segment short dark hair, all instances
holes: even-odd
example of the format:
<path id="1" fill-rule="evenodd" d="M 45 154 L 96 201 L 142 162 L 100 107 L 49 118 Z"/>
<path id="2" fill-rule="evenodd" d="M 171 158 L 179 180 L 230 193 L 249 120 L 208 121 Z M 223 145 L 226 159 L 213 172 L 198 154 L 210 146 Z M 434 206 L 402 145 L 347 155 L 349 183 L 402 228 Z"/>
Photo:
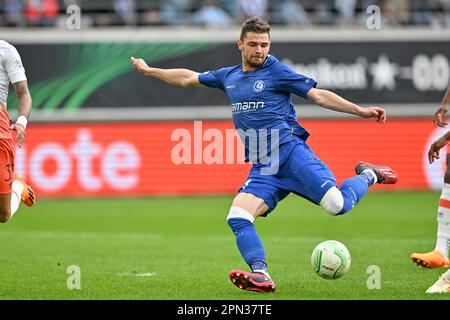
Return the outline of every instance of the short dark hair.
<path id="1" fill-rule="evenodd" d="M 252 17 L 250 18 L 249 18 L 243 23 L 240 37 L 241 41 L 244 39 L 245 35 L 249 32 L 253 32 L 259 34 L 268 33 L 270 38 L 270 25 L 266 19 L 258 17 Z"/>

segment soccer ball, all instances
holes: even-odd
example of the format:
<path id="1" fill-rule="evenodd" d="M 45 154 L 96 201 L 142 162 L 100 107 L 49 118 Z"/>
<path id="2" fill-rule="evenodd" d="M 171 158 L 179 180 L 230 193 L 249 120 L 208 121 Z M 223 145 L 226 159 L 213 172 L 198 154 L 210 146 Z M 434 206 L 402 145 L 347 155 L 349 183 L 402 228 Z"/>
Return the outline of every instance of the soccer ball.
<path id="1" fill-rule="evenodd" d="M 312 252 L 311 261 L 314 271 L 320 276 L 326 279 L 335 279 L 339 278 L 349 271 L 351 263 L 351 256 L 346 246 L 341 242 L 334 240 L 328 240 L 318 244 Z"/>

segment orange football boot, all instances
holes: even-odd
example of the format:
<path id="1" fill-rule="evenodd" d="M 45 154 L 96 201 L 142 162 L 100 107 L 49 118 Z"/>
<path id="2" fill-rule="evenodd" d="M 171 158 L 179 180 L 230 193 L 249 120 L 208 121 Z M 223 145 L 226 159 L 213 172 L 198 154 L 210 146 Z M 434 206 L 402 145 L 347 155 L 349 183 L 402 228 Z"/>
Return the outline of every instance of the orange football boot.
<path id="1" fill-rule="evenodd" d="M 34 191 L 32 189 L 23 179 L 21 175 L 17 174 L 14 175 L 14 180 L 17 181 L 23 185 L 23 189 L 21 197 L 22 202 L 26 205 L 26 206 L 31 207 L 34 205 L 36 200 Z"/>
<path id="2" fill-rule="evenodd" d="M 450 262 L 448 258 L 443 255 L 443 254 L 436 250 L 426 253 L 412 253 L 411 258 L 417 265 L 421 266 L 434 269 L 435 268 L 446 268 L 450 266 Z"/>

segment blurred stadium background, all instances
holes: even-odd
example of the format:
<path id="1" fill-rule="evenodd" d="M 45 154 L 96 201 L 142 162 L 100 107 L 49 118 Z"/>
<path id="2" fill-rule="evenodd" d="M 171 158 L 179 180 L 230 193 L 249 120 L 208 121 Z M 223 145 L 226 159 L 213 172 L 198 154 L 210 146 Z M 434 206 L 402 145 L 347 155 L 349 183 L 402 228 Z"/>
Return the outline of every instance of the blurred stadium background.
<path id="1" fill-rule="evenodd" d="M 387 109 L 389 119 L 384 126 L 320 108 L 298 98 L 294 98 L 301 123 L 311 132 L 310 144 L 317 154 L 334 172 L 339 182 L 353 174 L 353 166 L 360 160 L 388 164 L 397 170 L 400 183 L 388 189 L 398 191 L 405 204 L 419 191 L 428 195 L 427 220 L 417 219 L 417 226 L 422 228 L 421 248 L 425 249 L 434 244 L 435 214 L 439 191 L 443 178 L 444 163 L 442 159 L 432 166 L 427 164 L 426 153 L 431 142 L 446 130 L 433 128 L 432 117 L 449 83 L 450 75 L 450 0 L 331 1 L 193 0 L 148 1 L 138 0 L 63 1 L 49 0 L 0 0 L 0 37 L 16 46 L 24 63 L 33 99 L 33 108 L 25 147 L 17 151 L 16 168 L 35 189 L 44 209 L 55 213 L 40 230 L 85 231 L 56 218 L 59 210 L 65 210 L 56 198 L 102 198 L 164 196 L 225 196 L 218 219 L 231 242 L 233 237 L 224 224 L 228 202 L 247 176 L 249 165 L 237 162 L 240 146 L 231 139 L 227 140 L 227 129 L 233 128 L 229 107 L 225 95 L 214 89 L 185 89 L 173 87 L 135 73 L 130 66 L 129 56 L 144 58 L 150 65 L 167 68 L 186 67 L 200 72 L 240 63 L 240 55 L 234 43 L 239 34 L 241 21 L 250 15 L 267 16 L 273 25 L 271 52 L 299 72 L 315 78 L 319 87 L 331 90 L 350 100 L 365 106 L 378 105 Z M 175 154 L 184 158 L 185 164 L 174 163 L 174 153 L 181 139 L 173 133 L 180 129 L 191 134 L 191 154 Z M 3 237 L 14 237 L 8 232 L 33 229 L 19 213 L 4 229 Z M 371 4 L 381 8 L 381 29 L 368 30 L 367 21 L 373 13 L 365 11 Z M 80 29 L 71 29 L 75 11 L 66 11 L 73 5 L 80 7 Z M 10 115 L 15 117 L 16 100 L 11 89 L 8 101 Z M 10 278 L 10 297 L 22 297 Z M 121 219 L 121 212 L 104 219 Z M 135 210 L 153 211 L 150 201 L 148 207 Z M 371 211 L 377 214 L 378 208 L 375 200 Z M 130 232 L 140 230 L 137 222 Z M 385 191 L 384 186 L 376 186 L 376 190 Z M 130 201 L 122 206 L 127 212 Z M 55 233 L 55 240 L 65 235 Z M 425 282 L 435 281 L 430 276 Z"/>
<path id="2" fill-rule="evenodd" d="M 382 128 L 371 123 L 309 105 L 307 101 L 295 98 L 300 119 L 312 134 L 310 142 L 318 154 L 333 170 L 339 179 L 352 174 L 352 165 L 361 159 L 392 164 L 399 172 L 400 180 L 397 189 L 439 189 L 442 179 L 442 162 L 432 166 L 426 164 L 425 153 L 430 141 L 441 133 L 430 125 L 431 118 L 448 84 L 449 74 L 450 30 L 446 22 L 449 17 L 444 1 L 224 1 L 215 3 L 198 1 L 46 1 L 3 1 L 2 24 L 10 26 L 1 28 L 2 38 L 16 45 L 23 58 L 33 98 L 33 115 L 26 147 L 18 152 L 16 170 L 24 173 L 42 197 L 77 196 L 231 194 L 242 182 L 249 168 L 244 164 L 230 165 L 225 154 L 239 150 L 240 146 L 206 137 L 208 128 L 218 128 L 225 137 L 226 128 L 232 128 L 227 99 L 221 92 L 209 89 L 179 89 L 136 74 L 130 67 L 129 56 L 143 57 L 152 65 L 160 67 L 186 67 L 200 72 L 240 63 L 240 57 L 234 43 L 239 34 L 238 13 L 246 15 L 261 14 L 274 21 L 272 53 L 298 71 L 316 79 L 320 87 L 329 89 L 352 101 L 365 105 L 380 105 L 386 108 L 390 117 L 387 125 Z M 192 151 L 190 165 L 179 165 L 170 160 L 171 152 L 181 139 L 171 135 L 178 128 L 185 128 L 194 136 L 194 120 L 205 120 L 194 140 L 203 144 L 203 152 L 212 152 L 209 148 L 221 143 L 225 152 L 213 155 L 209 162 L 195 160 Z M 192 22 L 205 6 L 215 12 L 219 10 L 230 17 L 229 24 L 193 26 Z M 373 3 L 380 5 L 382 30 L 369 30 L 366 23 L 370 16 L 363 8 Z M 66 22 L 72 17 L 65 9 L 74 4 L 80 7 L 80 29 L 68 30 Z M 309 21 L 309 25 L 289 23 L 289 19 L 281 12 L 292 12 L 302 22 Z M 14 94 L 9 94 L 10 111 L 17 105 Z M 328 23 L 327 27 L 318 19 L 325 11 Z M 124 11 L 133 16 L 134 24 L 123 18 Z M 291 5 L 305 15 L 284 8 Z M 144 20 L 148 15 L 159 17 L 151 21 Z M 176 24 L 166 16 L 176 16 Z"/>

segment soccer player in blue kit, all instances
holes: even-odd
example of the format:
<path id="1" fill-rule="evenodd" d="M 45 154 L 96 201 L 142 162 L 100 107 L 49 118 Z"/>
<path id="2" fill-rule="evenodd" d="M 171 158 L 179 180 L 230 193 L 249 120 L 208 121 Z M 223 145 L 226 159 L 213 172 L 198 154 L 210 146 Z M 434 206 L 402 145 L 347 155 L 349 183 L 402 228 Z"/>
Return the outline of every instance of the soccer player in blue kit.
<path id="1" fill-rule="evenodd" d="M 228 223 L 235 235 L 238 248 L 243 258 L 252 271 L 232 270 L 229 275 L 231 282 L 241 289 L 259 292 L 275 292 L 275 284 L 268 272 L 264 248 L 253 224 L 255 218 L 266 215 L 274 210 L 278 202 L 292 192 L 320 206 L 331 215 L 341 215 L 352 209 L 367 192 L 369 187 L 376 183 L 393 184 L 397 182 L 397 176 L 391 168 L 360 161 L 355 167 L 356 175 L 346 180 L 338 187 L 334 175 L 322 161 L 318 159 L 306 143 L 309 133 L 298 123 L 296 113 L 291 100 L 291 94 L 295 94 L 325 108 L 373 119 L 380 123 L 384 123 L 386 119 L 386 111 L 378 107 L 363 108 L 340 97 L 330 91 L 316 88 L 316 81 L 295 72 L 288 66 L 269 54 L 270 44 L 270 26 L 266 20 L 256 17 L 245 20 L 237 43 L 242 56 L 242 64 L 213 71 L 199 73 L 185 69 L 162 69 L 149 67 L 143 59 L 131 58 L 132 65 L 137 71 L 145 76 L 153 77 L 173 85 L 184 87 L 206 86 L 223 90 L 230 100 L 234 124 L 245 146 L 246 160 L 253 163 L 249 176 L 241 187 L 233 201 L 227 218 Z"/>

